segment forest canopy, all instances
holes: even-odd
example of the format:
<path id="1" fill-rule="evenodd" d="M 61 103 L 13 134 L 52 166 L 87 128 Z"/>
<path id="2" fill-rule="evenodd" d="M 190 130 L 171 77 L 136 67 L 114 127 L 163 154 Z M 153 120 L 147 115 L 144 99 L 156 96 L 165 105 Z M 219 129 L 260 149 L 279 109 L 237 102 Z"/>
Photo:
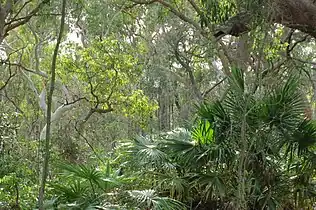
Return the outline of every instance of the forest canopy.
<path id="1" fill-rule="evenodd" d="M 100 209 L 201 210 L 212 209 L 241 210 L 270 209 L 283 210 L 316 209 L 316 50 L 316 2 L 312 0 L 101 0 L 58 0 L 0 0 L 0 209 Z"/>

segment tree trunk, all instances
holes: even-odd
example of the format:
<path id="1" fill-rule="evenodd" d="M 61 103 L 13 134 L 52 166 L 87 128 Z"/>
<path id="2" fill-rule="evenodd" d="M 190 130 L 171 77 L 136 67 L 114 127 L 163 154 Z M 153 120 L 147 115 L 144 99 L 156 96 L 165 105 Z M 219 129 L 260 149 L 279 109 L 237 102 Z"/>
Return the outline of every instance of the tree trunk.
<path id="1" fill-rule="evenodd" d="M 44 201 L 45 189 L 46 181 L 48 173 L 48 168 L 50 152 L 50 139 L 52 108 L 52 99 L 55 86 L 56 66 L 57 57 L 61 40 L 63 35 L 64 27 L 66 12 L 66 0 L 63 0 L 62 5 L 62 15 L 61 19 L 59 35 L 58 36 L 52 59 L 51 72 L 51 76 L 50 87 L 49 92 L 47 96 L 47 117 L 46 132 L 44 156 L 44 160 L 42 170 L 42 177 L 40 185 L 39 196 L 39 201 L 38 199 L 39 206 L 39 210 L 44 210 Z"/>

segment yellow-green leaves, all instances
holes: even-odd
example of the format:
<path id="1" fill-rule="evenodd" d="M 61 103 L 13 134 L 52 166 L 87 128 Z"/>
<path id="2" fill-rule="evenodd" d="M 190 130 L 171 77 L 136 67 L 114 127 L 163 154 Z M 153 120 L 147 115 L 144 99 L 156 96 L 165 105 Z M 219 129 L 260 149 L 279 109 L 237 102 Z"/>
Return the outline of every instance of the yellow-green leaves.
<path id="1" fill-rule="evenodd" d="M 202 3 L 204 8 L 203 17 L 200 17 L 200 19 L 202 27 L 208 24 L 205 22 L 218 23 L 222 23 L 229 19 L 231 17 L 236 14 L 237 9 L 235 8 L 237 7 L 235 1 L 225 0 L 219 0 L 221 1 L 215 0 L 202 0 Z"/>
<path id="2" fill-rule="evenodd" d="M 69 83 L 75 80 L 81 84 L 78 90 L 81 96 L 88 99 L 92 107 L 96 107 L 104 109 L 111 107 L 117 112 L 126 116 L 136 117 L 138 121 L 142 121 L 144 116 L 150 115 L 157 107 L 154 102 L 150 102 L 149 98 L 145 96 L 139 88 L 139 81 L 142 76 L 142 66 L 135 52 L 141 53 L 145 51 L 144 46 L 140 46 L 140 50 L 131 47 L 129 43 L 124 41 L 118 40 L 112 37 L 110 37 L 102 41 L 93 41 L 88 48 L 74 48 L 74 50 L 67 50 L 72 53 L 63 56 L 59 73 L 65 83 Z"/>

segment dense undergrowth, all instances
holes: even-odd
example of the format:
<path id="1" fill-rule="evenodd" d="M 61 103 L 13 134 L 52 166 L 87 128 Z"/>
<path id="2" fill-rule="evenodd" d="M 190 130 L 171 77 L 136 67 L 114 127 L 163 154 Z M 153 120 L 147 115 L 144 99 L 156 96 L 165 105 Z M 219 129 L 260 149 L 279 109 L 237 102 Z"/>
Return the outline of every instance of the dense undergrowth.
<path id="1" fill-rule="evenodd" d="M 284 82 L 273 88 L 260 89 L 261 93 L 247 89 L 245 80 L 241 71 L 235 69 L 229 80 L 229 86 L 226 96 L 222 101 L 206 102 L 197 107 L 197 117 L 191 129 L 178 128 L 168 132 L 139 136 L 132 140 L 123 140 L 116 146 L 111 154 L 101 154 L 79 164 L 55 161 L 47 191 L 49 199 L 45 203 L 46 209 L 174 209 L 280 209 L 312 209 L 316 201 L 316 181 L 315 177 L 316 157 L 315 151 L 316 137 L 316 126 L 314 121 L 307 118 L 304 114 L 307 104 L 299 90 L 300 86 L 298 78 L 294 76 L 285 77 Z M 3 153 L 2 166 L 9 162 L 10 168 L 1 167 L 0 188 L 1 192 L 0 203 L 1 209 L 30 209 L 36 206 L 36 195 L 37 191 L 36 174 L 28 168 L 28 157 L 22 160 L 9 159 L 9 155 Z M 6 124 L 2 121 L 2 132 L 14 139 L 14 125 Z"/>

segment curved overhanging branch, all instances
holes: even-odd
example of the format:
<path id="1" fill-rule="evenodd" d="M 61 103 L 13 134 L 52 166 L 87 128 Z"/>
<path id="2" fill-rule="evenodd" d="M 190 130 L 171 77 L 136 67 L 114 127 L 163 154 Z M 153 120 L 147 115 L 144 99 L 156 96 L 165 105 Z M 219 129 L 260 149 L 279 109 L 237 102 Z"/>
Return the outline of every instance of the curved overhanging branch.
<path id="1" fill-rule="evenodd" d="M 316 2 L 311 0 L 274 0 L 269 3 L 273 5 L 273 7 L 266 17 L 263 17 L 266 22 L 276 23 L 281 24 L 285 26 L 290 28 L 299 30 L 316 38 Z M 225 23 L 217 28 L 217 29 L 213 35 L 218 39 L 226 35 L 240 36 L 240 35 L 249 31 L 253 28 L 250 27 L 256 15 L 251 11 L 246 11 L 242 12 L 231 18 Z M 271 6 L 266 6 L 266 8 L 271 8 Z"/>
<path id="2" fill-rule="evenodd" d="M 290 28 L 299 30 L 316 38 L 316 1 L 312 0 L 270 0 L 260 9 L 263 11 L 268 10 L 264 17 L 260 17 L 267 22 L 281 24 Z M 225 35 L 239 36 L 252 30 L 254 20 L 258 15 L 258 13 L 254 11 L 243 11 L 232 17 L 226 22 L 216 28 L 213 34 L 217 41 Z M 133 7 L 138 4 L 141 5 L 147 5 L 155 3 L 159 3 L 183 21 L 188 23 L 197 29 L 203 35 L 207 37 L 207 31 L 202 28 L 199 23 L 190 18 L 183 13 L 179 11 L 172 5 L 168 2 L 163 0 L 128 0 L 134 3 Z M 188 0 L 188 1 L 196 13 L 200 16 L 202 15 L 202 11 L 193 0 Z M 207 24 L 210 29 L 214 27 L 210 24 Z"/>
<path id="3" fill-rule="evenodd" d="M 190 18 L 180 11 L 176 9 L 173 5 L 168 2 L 164 0 L 153 0 L 149 1 L 137 0 L 128 0 L 135 3 L 133 6 L 138 5 L 136 4 L 143 5 L 147 5 L 155 3 L 159 3 L 160 4 L 164 7 L 166 8 L 172 13 L 178 17 L 183 21 L 190 24 L 191 25 L 196 29 L 203 35 L 206 36 L 206 31 L 202 29 L 202 28 L 198 22 Z M 195 7 L 194 9 L 196 9 Z M 192 1 L 191 2 L 192 4 Z"/>

